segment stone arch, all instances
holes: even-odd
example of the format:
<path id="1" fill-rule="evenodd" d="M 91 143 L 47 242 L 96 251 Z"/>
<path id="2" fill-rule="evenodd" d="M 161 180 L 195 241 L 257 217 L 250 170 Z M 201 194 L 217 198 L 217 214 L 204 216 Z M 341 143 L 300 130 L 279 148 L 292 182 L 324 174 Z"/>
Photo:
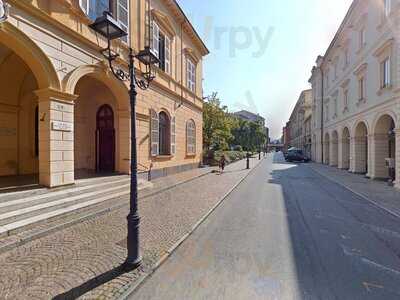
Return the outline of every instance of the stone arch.
<path id="1" fill-rule="evenodd" d="M 100 156 L 98 145 L 99 135 L 100 132 L 96 126 L 96 113 L 101 106 L 108 105 L 112 108 L 114 115 L 114 134 L 112 138 L 115 142 L 114 159 L 115 171 L 122 173 L 129 173 L 130 167 L 130 126 L 130 106 L 128 89 L 123 82 L 116 79 L 112 73 L 107 71 L 107 67 L 101 65 L 87 65 L 79 67 L 66 76 L 63 82 L 63 90 L 69 94 L 76 94 L 74 113 L 74 122 L 75 160 L 74 165 L 76 178 L 89 175 L 93 172 L 100 172 L 98 159 Z"/>
<path id="2" fill-rule="evenodd" d="M 368 133 L 370 133 L 371 132 L 369 124 L 366 120 L 360 120 L 356 121 L 353 125 L 350 133 L 353 138 L 356 134 L 356 131 L 360 124 L 364 125 Z"/>
<path id="3" fill-rule="evenodd" d="M 158 114 L 162 112 L 164 112 L 168 117 L 170 121 L 173 117 L 172 115 L 167 108 L 163 107 L 162 107 L 158 110 Z"/>
<path id="4" fill-rule="evenodd" d="M 377 114 L 372 123 L 371 130 L 373 134 L 378 133 L 380 133 L 375 131 L 380 129 L 376 127 L 380 124 L 377 123 L 382 120 L 382 117 L 389 116 L 393 121 L 396 129 L 398 126 L 398 118 L 396 114 L 392 111 L 390 110 L 388 110 L 381 113 Z"/>
<path id="5" fill-rule="evenodd" d="M 60 82 L 56 71 L 52 63 L 39 46 L 20 30 L 9 22 L 6 22 L 1 25 L 0 32 L 0 39 L 1 43 L 14 52 L 25 62 L 35 76 L 39 89 L 51 88 L 56 90 L 60 90 Z"/>
<path id="6" fill-rule="evenodd" d="M 330 145 L 331 146 L 330 153 L 330 165 L 333 166 L 338 166 L 338 162 L 339 148 L 338 149 L 339 136 L 337 130 L 333 130 L 331 134 L 331 138 Z"/>
<path id="7" fill-rule="evenodd" d="M 359 121 L 355 126 L 353 132 L 353 172 L 357 173 L 364 174 L 368 173 L 368 158 L 369 154 L 368 147 L 369 149 L 368 141 L 368 137 L 369 131 L 367 123 L 364 121 Z"/>
<path id="8" fill-rule="evenodd" d="M 372 142 L 373 149 L 372 153 L 373 155 L 371 159 L 371 178 L 387 179 L 389 176 L 389 170 L 386 164 L 386 159 L 395 159 L 396 147 L 396 134 L 395 136 L 396 120 L 395 115 L 390 113 L 383 113 L 378 116 L 375 120 L 373 129 Z"/>
<path id="9" fill-rule="evenodd" d="M 44 145 L 45 141 L 39 138 L 39 133 L 44 131 L 38 127 L 46 122 L 38 122 L 39 110 L 38 95 L 46 91 L 51 91 L 58 93 L 60 89 L 60 82 L 56 71 L 51 61 L 39 46 L 30 38 L 18 28 L 9 22 L 3 22 L 0 27 L 0 88 L 2 92 L 0 96 L 0 127 L 6 132 L 0 136 L 0 176 L 27 176 L 29 183 L 38 183 L 39 179 L 38 173 L 45 173 L 44 168 L 40 168 L 40 164 L 48 165 L 48 156 L 42 154 L 48 151 L 39 151 L 39 144 Z"/>
<path id="10" fill-rule="evenodd" d="M 339 161 L 339 168 L 344 169 L 349 169 L 350 167 L 350 131 L 348 127 L 346 125 L 341 131 L 341 139 L 339 144 L 341 149 L 340 150 L 341 153 Z"/>
<path id="11" fill-rule="evenodd" d="M 87 65 L 81 66 L 77 68 L 68 74 L 64 79 L 62 83 L 62 87 L 65 92 L 70 94 L 74 94 L 77 85 L 80 79 L 86 76 L 93 78 L 101 82 L 105 85 L 111 90 L 118 102 L 118 106 L 119 110 L 129 110 L 129 91 L 127 86 L 122 82 L 115 78 L 111 72 L 106 65 L 101 63 L 97 65 Z"/>

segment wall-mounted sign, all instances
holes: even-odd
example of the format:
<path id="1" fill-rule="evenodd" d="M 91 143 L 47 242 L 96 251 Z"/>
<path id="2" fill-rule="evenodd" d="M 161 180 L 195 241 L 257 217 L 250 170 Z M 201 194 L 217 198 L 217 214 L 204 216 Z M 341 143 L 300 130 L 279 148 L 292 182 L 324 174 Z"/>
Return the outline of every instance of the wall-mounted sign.
<path id="1" fill-rule="evenodd" d="M 8 9 L 9 5 L 2 0 L 0 0 L 0 23 L 1 23 L 7 20 L 8 14 Z"/>
<path id="2" fill-rule="evenodd" d="M 57 121 L 53 121 L 52 124 L 52 130 L 59 131 L 72 132 L 73 130 L 73 125 L 72 123 Z"/>

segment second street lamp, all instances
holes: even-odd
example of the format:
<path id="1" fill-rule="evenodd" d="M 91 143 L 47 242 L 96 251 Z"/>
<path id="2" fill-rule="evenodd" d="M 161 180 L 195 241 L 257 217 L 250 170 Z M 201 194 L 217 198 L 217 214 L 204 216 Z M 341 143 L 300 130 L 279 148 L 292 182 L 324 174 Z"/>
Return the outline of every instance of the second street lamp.
<path id="1" fill-rule="evenodd" d="M 129 47 L 129 71 L 125 72 L 123 69 L 114 67 L 113 63 L 117 59 L 119 55 L 111 51 L 111 41 L 129 35 L 123 30 L 118 23 L 109 12 L 104 12 L 102 16 L 97 18 L 93 24 L 89 25 L 94 31 L 107 39 L 107 47 L 101 51 L 104 56 L 107 60 L 110 68 L 115 77 L 121 81 L 129 81 L 129 94 L 131 113 L 131 173 L 130 196 L 130 211 L 127 217 L 128 228 L 127 241 L 127 247 L 128 253 L 125 264 L 127 268 L 134 269 L 141 265 L 141 258 L 139 248 L 139 228 L 140 218 L 138 212 L 138 193 L 137 170 L 136 128 L 136 97 L 137 95 L 136 86 L 144 90 L 148 89 L 155 77 L 152 72 L 152 66 L 158 63 L 158 58 L 152 52 L 148 46 L 136 55 L 133 54 L 133 49 Z M 145 66 L 145 71 L 140 73 L 140 79 L 136 77 L 134 63 L 136 59 Z"/>

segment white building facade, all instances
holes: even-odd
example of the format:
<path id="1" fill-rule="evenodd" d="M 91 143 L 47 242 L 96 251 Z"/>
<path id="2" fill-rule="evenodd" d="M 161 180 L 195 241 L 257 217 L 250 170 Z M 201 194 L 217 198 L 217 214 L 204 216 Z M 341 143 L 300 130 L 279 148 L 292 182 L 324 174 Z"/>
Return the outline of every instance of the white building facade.
<path id="1" fill-rule="evenodd" d="M 306 126 L 307 120 L 311 113 L 311 100 L 312 90 L 306 90 L 301 93 L 297 102 L 293 110 L 289 120 L 290 139 L 289 142 L 290 147 L 294 147 L 303 150 L 306 154 L 308 147 L 306 137 L 307 133 Z"/>
<path id="2" fill-rule="evenodd" d="M 396 174 L 400 174 L 400 126 L 399 122 L 400 112 L 400 44 L 399 34 L 400 0 L 354 0 L 335 37 L 324 56 L 318 57 L 310 79 L 312 87 L 312 160 L 357 173 L 364 174 L 372 179 L 387 179 L 389 175 L 386 159 L 390 158 L 395 161 Z M 400 187 L 400 180 L 396 180 L 396 187 Z"/>

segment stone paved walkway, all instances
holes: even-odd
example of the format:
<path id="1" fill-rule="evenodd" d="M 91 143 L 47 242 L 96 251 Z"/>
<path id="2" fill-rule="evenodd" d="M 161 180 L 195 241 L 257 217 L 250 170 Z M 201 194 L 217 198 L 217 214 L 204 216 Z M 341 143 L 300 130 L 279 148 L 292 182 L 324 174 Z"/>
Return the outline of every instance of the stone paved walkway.
<path id="1" fill-rule="evenodd" d="M 400 216 L 400 191 L 390 186 L 385 182 L 381 181 L 375 181 L 367 178 L 361 175 L 351 173 L 345 170 L 341 170 L 336 168 L 320 164 L 310 163 L 309 166 L 316 171 L 340 184 L 345 186 L 354 192 L 360 195 L 379 206 L 399 216 Z"/>
<path id="2" fill-rule="evenodd" d="M 250 172 L 244 169 L 245 160 L 228 166 L 224 175 L 208 174 L 155 195 L 151 195 L 139 202 L 141 221 L 141 249 L 143 257 L 143 265 L 136 271 L 124 273 L 120 267 L 126 256 L 125 244 L 126 232 L 126 217 L 129 207 L 125 206 L 106 214 L 28 243 L 15 249 L 0 255 L 0 299 L 76 299 L 114 299 L 120 295 L 142 274 L 150 269 L 166 252 L 175 243 L 184 235 L 190 231 L 193 225 L 213 207 L 234 185 Z M 258 159 L 251 159 L 252 168 L 258 163 Z"/>
<path id="3" fill-rule="evenodd" d="M 60 216 L 41 222 L 34 223 L 21 229 L 9 236 L 4 237 L 0 233 L 0 253 L 3 252 L 37 238 L 70 226 L 80 222 L 108 212 L 115 209 L 119 208 L 127 203 L 127 197 L 115 197 L 110 200 L 106 201 L 64 214 Z M 165 177 L 159 178 L 151 182 L 152 188 L 142 189 L 139 190 L 139 197 L 145 198 L 175 186 L 207 174 L 214 170 L 214 167 L 209 167 L 205 168 L 199 168 Z M 92 179 L 78 181 L 76 186 L 56 189 L 59 191 L 72 194 L 71 192 L 74 188 L 78 188 L 85 184 L 89 185 L 94 183 Z M 20 196 L 21 200 L 33 196 L 40 194 L 46 194 L 50 197 L 54 189 L 49 192 L 45 189 L 39 190 L 34 190 L 23 193 L 24 197 Z M 94 180 L 99 179 L 117 188 L 119 187 L 112 183 L 115 177 L 102 177 L 94 178 Z M 129 182 L 129 177 L 127 176 L 116 176 L 120 179 L 126 179 L 125 184 Z M 129 186 L 125 190 L 129 192 Z M 8 194 L 10 198 L 15 196 Z M 83 191 L 81 195 L 85 195 Z M 109 178 L 109 181 L 104 181 Z M 3 194 L 2 196 L 8 196 Z M 4 212 L 2 209 L 0 211 Z"/>

